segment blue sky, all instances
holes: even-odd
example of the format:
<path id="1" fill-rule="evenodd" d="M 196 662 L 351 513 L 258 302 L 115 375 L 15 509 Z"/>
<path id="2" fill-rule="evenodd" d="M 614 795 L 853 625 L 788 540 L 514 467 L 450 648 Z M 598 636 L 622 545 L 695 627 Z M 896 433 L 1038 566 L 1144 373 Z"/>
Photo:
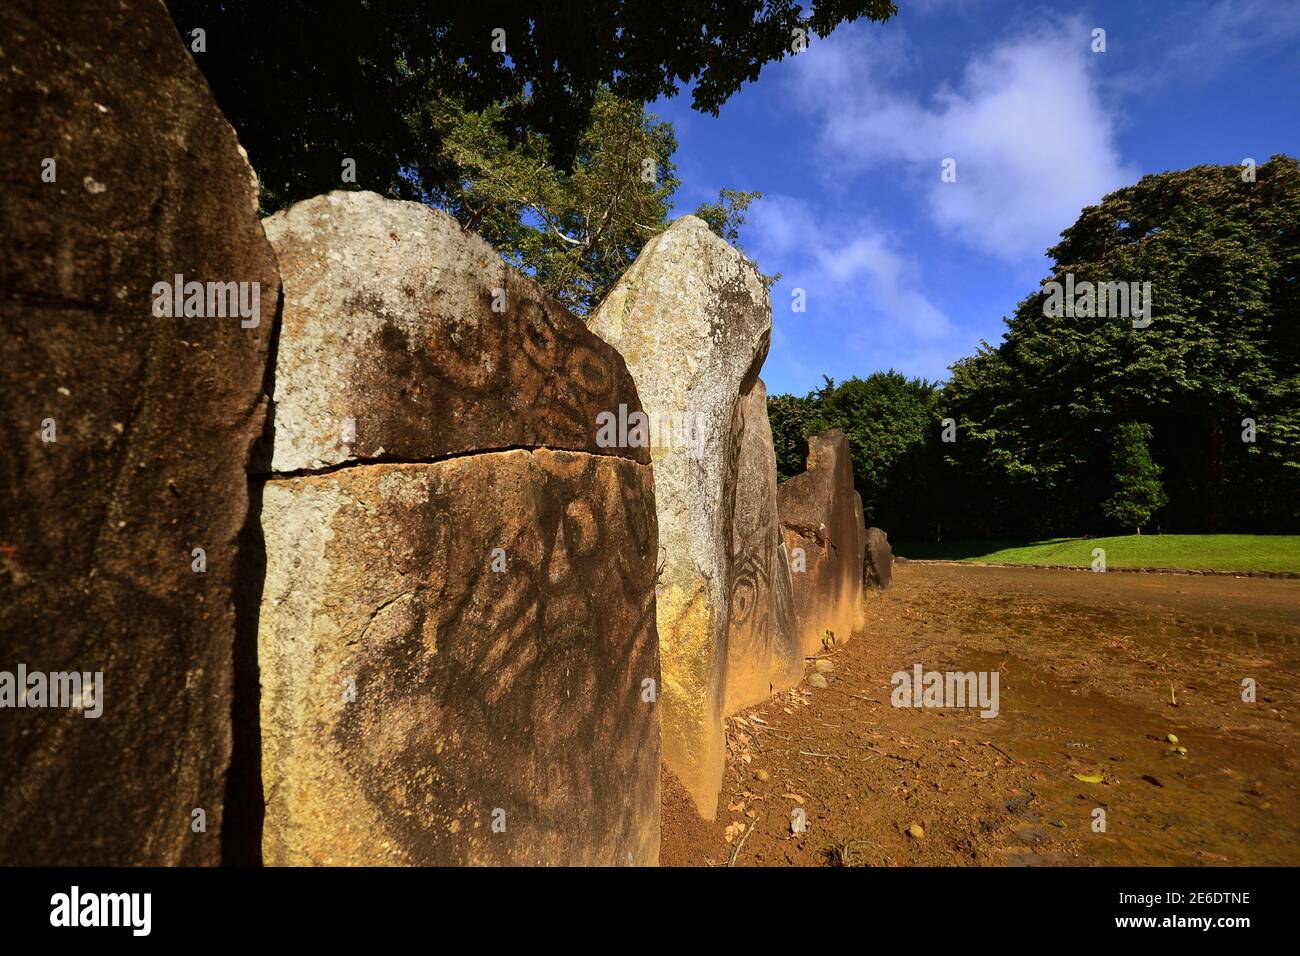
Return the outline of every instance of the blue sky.
<path id="1" fill-rule="evenodd" d="M 1148 173 L 1209 163 L 1263 162 L 1277 152 L 1300 156 L 1300 1 L 1262 0 L 1097 3 L 1076 6 L 984 0 L 897 0 L 901 13 L 887 24 L 857 23 L 811 42 L 806 52 L 769 66 L 712 117 L 691 110 L 687 92 L 652 105 L 653 113 L 674 122 L 679 140 L 677 215 L 716 198 L 719 187 L 762 191 L 740 238 L 765 272 L 784 274 L 772 290 L 774 331 L 764 375 L 770 393 L 807 393 L 827 375 L 839 380 L 890 368 L 934 380 L 945 379 L 951 362 L 1001 338 L 1004 319 L 1049 270 L 1045 251 L 1086 205 Z M 956 159 L 957 182 L 941 182 L 943 159 Z M 1092 52 L 1094 28 L 1106 30 L 1106 53 Z M 805 289 L 806 313 L 791 310 L 792 291 Z"/>

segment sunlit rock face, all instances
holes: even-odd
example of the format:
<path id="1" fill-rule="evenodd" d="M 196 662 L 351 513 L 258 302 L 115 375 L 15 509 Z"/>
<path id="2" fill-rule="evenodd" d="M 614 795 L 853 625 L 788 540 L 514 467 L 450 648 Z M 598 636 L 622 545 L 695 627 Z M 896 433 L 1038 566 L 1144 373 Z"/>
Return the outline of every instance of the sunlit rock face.
<path id="1" fill-rule="evenodd" d="M 820 653 L 830 642 L 844 644 L 862 624 L 863 553 L 865 542 L 861 503 L 853 486 L 852 467 L 847 441 L 840 430 L 832 430 L 810 438 L 806 470 L 778 485 L 778 505 L 784 541 L 790 556 L 798 640 L 805 656 Z"/>
<path id="2" fill-rule="evenodd" d="M 657 528 L 648 448 L 607 447 L 596 440 L 602 412 L 640 411 L 635 385 L 618 353 L 440 211 L 362 193 L 336 193 L 308 200 L 266 221 L 285 280 L 285 312 L 275 373 L 274 430 L 262 452 L 269 470 L 256 485 L 266 568 L 254 591 L 264 820 L 260 849 L 267 864 L 655 864 L 659 848 L 659 667 L 654 590 Z"/>
<path id="3" fill-rule="evenodd" d="M 739 451 L 734 428 L 740 396 L 752 392 L 768 348 L 772 321 L 768 293 L 753 265 L 694 216 L 686 216 L 649 242 L 594 315 L 589 327 L 623 354 L 650 419 L 650 438 L 655 476 L 661 570 L 656 595 L 663 675 L 662 720 L 664 762 L 691 795 L 701 816 L 715 816 L 725 757 L 722 722 L 726 705 L 729 617 L 735 581 L 733 527 Z"/>

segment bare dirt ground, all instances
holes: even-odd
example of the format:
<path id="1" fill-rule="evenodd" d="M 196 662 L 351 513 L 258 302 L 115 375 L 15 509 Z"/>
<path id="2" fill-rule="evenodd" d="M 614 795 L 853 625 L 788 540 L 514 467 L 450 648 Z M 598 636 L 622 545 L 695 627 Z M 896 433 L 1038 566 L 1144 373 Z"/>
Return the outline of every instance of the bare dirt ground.
<path id="1" fill-rule="evenodd" d="M 907 564 L 896 566 L 893 590 L 868 595 L 866 632 L 832 651 L 825 690 L 804 684 L 728 720 L 728 765 L 717 821 L 700 821 L 672 775 L 664 774 L 662 865 L 1300 865 L 1300 581 L 1169 575 L 1141 575 Z M 890 675 L 918 664 L 935 671 L 1000 671 L 1000 715 L 986 720 L 977 710 L 893 708 Z M 1257 681 L 1257 702 L 1242 702 L 1244 678 Z M 794 809 L 806 812 L 806 832 L 791 832 Z M 1094 832 L 1095 809 L 1105 810 L 1105 832 Z M 1167 735 L 1175 734 L 1186 754 L 1174 753 Z"/>

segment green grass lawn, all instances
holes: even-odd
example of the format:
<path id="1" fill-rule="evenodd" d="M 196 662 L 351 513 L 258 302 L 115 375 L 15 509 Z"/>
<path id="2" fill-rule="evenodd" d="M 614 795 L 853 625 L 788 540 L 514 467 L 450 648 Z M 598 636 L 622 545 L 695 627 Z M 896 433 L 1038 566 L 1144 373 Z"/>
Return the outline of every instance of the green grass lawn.
<path id="1" fill-rule="evenodd" d="M 1060 538 L 1037 541 L 1009 540 L 940 542 L 902 542 L 893 546 L 894 554 L 907 558 L 1059 565 L 1087 567 L 1091 565 L 1093 548 L 1104 548 L 1108 567 L 1150 567 L 1180 569 L 1208 569 L 1228 571 L 1283 571 L 1300 572 L 1300 535 L 1179 535 L 1135 535 L 1094 538 Z"/>

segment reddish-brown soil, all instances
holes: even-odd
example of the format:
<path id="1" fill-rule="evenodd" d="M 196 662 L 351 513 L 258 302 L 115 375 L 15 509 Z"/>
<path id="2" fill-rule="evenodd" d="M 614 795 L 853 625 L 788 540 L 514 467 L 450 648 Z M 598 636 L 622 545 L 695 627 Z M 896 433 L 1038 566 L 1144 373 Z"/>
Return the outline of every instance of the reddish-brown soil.
<path id="1" fill-rule="evenodd" d="M 664 773 L 662 865 L 1300 865 L 1300 759 L 1296 719 L 1300 704 L 1300 581 L 899 564 L 892 591 L 868 595 L 866 631 L 827 655 L 834 665 L 824 690 L 805 683 L 727 721 L 728 765 L 717 821 L 699 820 L 681 788 Z M 917 664 L 936 671 L 999 671 L 1000 714 L 988 720 L 974 710 L 892 707 L 890 677 Z M 1242 680 L 1256 681 L 1257 701 L 1242 701 Z M 793 810 L 806 811 L 806 832 L 792 833 Z M 1094 810 L 1105 810 L 1105 832 L 1094 831 Z M 1171 732 L 1187 753 L 1171 752 Z"/>

